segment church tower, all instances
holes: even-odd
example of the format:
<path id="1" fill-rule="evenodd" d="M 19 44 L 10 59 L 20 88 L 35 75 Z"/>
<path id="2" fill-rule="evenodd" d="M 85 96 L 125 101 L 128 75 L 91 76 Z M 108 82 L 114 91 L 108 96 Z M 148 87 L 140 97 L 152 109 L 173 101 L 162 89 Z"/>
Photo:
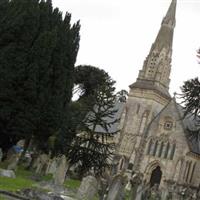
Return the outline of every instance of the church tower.
<path id="1" fill-rule="evenodd" d="M 200 181 L 200 145 L 199 140 L 192 136 L 190 130 L 199 131 L 199 128 L 190 114 L 184 117 L 184 110 L 181 105 L 177 104 L 175 98 L 170 96 L 169 89 L 170 78 L 173 35 L 175 26 L 176 0 L 172 1 L 165 17 L 163 18 L 160 29 L 147 57 L 144 62 L 142 69 L 139 73 L 137 80 L 130 87 L 128 98 L 121 117 L 120 132 L 118 136 L 118 143 L 114 160 L 113 165 L 116 172 L 122 171 L 131 177 L 131 174 L 134 173 L 133 177 L 138 177 L 141 182 L 142 192 L 145 192 L 154 186 L 159 186 L 159 190 L 162 191 L 162 200 L 166 200 L 169 193 L 173 194 L 173 200 L 181 199 L 180 192 L 186 185 L 194 187 L 191 194 L 195 194 L 198 189 Z M 140 191 L 138 195 L 142 193 Z"/>
<path id="2" fill-rule="evenodd" d="M 121 120 L 122 126 L 119 145 L 117 152 L 120 155 L 125 159 L 119 162 L 127 163 L 130 169 L 138 170 L 142 156 L 144 152 L 145 144 L 145 134 L 148 130 L 148 127 L 151 122 L 166 105 L 171 101 L 171 97 L 169 93 L 169 89 L 171 65 L 172 49 L 173 39 L 173 35 L 176 22 L 175 17 L 177 0 L 172 0 L 171 4 L 165 16 L 162 21 L 160 29 L 154 43 L 152 45 L 149 53 L 143 64 L 142 70 L 140 70 L 136 82 L 130 85 L 130 89 L 126 106 Z M 119 165 L 122 167 L 123 165 Z"/>
<path id="3" fill-rule="evenodd" d="M 131 89 L 138 88 L 148 90 L 153 90 L 157 93 L 158 93 L 165 98 L 170 98 L 169 91 L 168 93 L 170 80 L 169 78 L 171 69 L 172 44 L 173 42 L 173 36 L 176 20 L 175 21 L 176 5 L 176 0 L 173 0 L 168 10 L 166 15 L 163 19 L 161 25 L 161 27 L 155 41 L 152 46 L 148 55 L 144 62 L 142 70 L 140 70 L 138 77 L 136 82 L 130 86 Z"/>

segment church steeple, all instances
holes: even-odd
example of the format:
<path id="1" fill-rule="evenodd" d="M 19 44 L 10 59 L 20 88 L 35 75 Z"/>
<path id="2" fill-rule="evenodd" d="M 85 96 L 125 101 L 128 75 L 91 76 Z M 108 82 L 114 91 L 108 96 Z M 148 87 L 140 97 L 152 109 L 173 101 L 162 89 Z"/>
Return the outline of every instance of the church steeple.
<path id="1" fill-rule="evenodd" d="M 177 2 L 176 0 L 172 0 L 171 4 L 168 10 L 166 15 L 163 19 L 161 25 L 161 27 L 156 38 L 155 42 L 153 43 L 149 54 L 144 62 L 142 70 L 140 70 L 138 77 L 136 82 L 129 87 L 132 88 L 139 88 L 152 90 L 156 91 L 165 96 L 170 98 L 169 91 L 168 92 L 169 88 L 170 79 L 169 79 L 171 68 L 172 45 L 173 41 L 173 37 L 174 29 L 176 21 L 175 19 L 176 11 L 176 6 Z"/>

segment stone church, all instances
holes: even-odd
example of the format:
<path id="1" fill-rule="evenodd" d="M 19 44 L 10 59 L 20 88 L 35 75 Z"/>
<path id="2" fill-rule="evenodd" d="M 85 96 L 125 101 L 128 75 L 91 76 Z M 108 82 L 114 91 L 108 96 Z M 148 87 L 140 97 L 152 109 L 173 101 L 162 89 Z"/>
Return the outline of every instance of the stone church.
<path id="1" fill-rule="evenodd" d="M 121 131 L 119 135 L 115 161 L 119 171 L 132 172 L 137 172 L 143 174 L 142 181 L 148 182 L 151 187 L 155 184 L 159 185 L 159 188 L 164 188 L 168 184 L 180 186 L 189 186 L 192 188 L 198 188 L 200 181 L 200 142 L 194 138 L 189 134 L 188 129 L 196 130 L 195 120 L 190 116 L 183 117 L 183 109 L 169 93 L 169 89 L 172 53 L 173 35 L 176 22 L 175 18 L 177 1 L 173 0 L 166 14 L 162 21 L 160 29 L 154 43 L 152 45 L 149 53 L 145 60 L 142 68 L 139 72 L 136 82 L 130 85 L 130 89 L 127 100 L 121 119 Z"/>

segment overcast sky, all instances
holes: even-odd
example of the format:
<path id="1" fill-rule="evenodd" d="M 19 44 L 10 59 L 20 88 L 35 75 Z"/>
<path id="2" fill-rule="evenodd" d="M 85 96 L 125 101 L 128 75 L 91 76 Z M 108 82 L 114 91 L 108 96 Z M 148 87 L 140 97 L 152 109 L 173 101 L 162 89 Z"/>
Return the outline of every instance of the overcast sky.
<path id="1" fill-rule="evenodd" d="M 81 35 L 79 54 L 78 55 L 76 65 L 83 64 L 92 65 L 103 69 L 108 72 L 113 79 L 117 81 L 116 86 L 117 90 L 125 89 L 128 90 L 128 86 L 136 80 L 139 70 L 142 69 L 143 62 L 149 52 L 151 45 L 154 41 L 158 32 L 162 20 L 172 0 L 53 0 L 54 7 L 58 7 L 64 13 L 67 11 L 72 14 L 72 22 L 80 20 L 81 26 L 80 36 Z M 170 91 L 173 96 L 173 92 L 180 92 L 180 87 L 185 80 L 199 76 L 200 78 L 200 65 L 197 64 L 196 51 L 200 46 L 200 0 L 178 0 L 176 18 L 176 26 L 174 34 L 172 65 Z"/>

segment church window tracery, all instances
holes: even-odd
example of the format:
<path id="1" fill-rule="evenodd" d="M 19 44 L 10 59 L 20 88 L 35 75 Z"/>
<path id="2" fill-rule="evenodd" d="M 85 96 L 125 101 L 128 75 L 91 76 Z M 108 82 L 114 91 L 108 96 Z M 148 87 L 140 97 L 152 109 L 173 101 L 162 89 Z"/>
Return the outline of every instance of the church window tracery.
<path id="1" fill-rule="evenodd" d="M 156 141 L 154 147 L 153 156 L 155 156 L 157 151 L 158 145 L 158 141 Z"/>
<path id="2" fill-rule="evenodd" d="M 150 111 L 145 111 L 142 116 L 142 117 L 139 130 L 139 134 L 143 134 L 144 132 L 145 127 L 146 125 L 149 112 Z"/>
<path id="3" fill-rule="evenodd" d="M 161 142 L 161 145 L 159 151 L 158 157 L 161 157 L 164 145 L 164 142 Z"/>
<path id="4" fill-rule="evenodd" d="M 171 130 L 173 126 L 173 122 L 171 121 L 166 121 L 164 124 L 164 129 L 167 130 Z"/>
<path id="5" fill-rule="evenodd" d="M 194 163 L 192 169 L 191 176 L 189 182 L 192 183 L 194 172 L 196 167 L 196 163 Z"/>
<path id="6" fill-rule="evenodd" d="M 167 158 L 169 150 L 169 145 L 170 147 L 169 143 L 169 141 L 166 146 L 164 157 L 165 158 Z"/>
<path id="7" fill-rule="evenodd" d="M 186 180 L 186 177 L 188 169 L 189 161 L 186 161 L 185 164 L 185 168 L 183 176 L 183 180 Z"/>
<path id="8" fill-rule="evenodd" d="M 175 153 L 176 145 L 176 144 L 173 144 L 171 148 L 171 150 L 169 158 L 170 158 L 172 161 Z"/>
<path id="9" fill-rule="evenodd" d="M 140 108 L 140 104 L 138 104 L 137 107 L 136 114 L 139 114 Z"/>
<path id="10" fill-rule="evenodd" d="M 186 177 L 186 182 L 188 182 L 189 174 L 190 174 L 190 170 L 192 162 L 190 162 L 189 161 L 188 166 Z"/>
<path id="11" fill-rule="evenodd" d="M 151 148 L 152 144 L 152 139 L 150 139 L 147 150 L 147 155 L 151 154 L 150 153 Z"/>

